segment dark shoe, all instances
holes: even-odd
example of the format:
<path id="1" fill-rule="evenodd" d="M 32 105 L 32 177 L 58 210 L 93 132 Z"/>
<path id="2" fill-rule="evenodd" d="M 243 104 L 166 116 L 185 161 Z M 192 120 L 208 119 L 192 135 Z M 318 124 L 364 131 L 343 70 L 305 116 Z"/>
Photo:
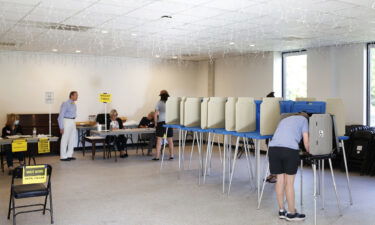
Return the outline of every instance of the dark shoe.
<path id="1" fill-rule="evenodd" d="M 158 158 L 154 158 L 151 160 L 157 161 L 160 159 Z"/>
<path id="2" fill-rule="evenodd" d="M 175 158 L 173 157 L 168 158 L 171 160 L 172 160 Z"/>
<path id="3" fill-rule="evenodd" d="M 8 174 L 10 177 L 13 173 L 13 169 L 9 169 Z"/>
<path id="4" fill-rule="evenodd" d="M 281 219 L 285 219 L 287 214 L 287 211 L 285 210 L 279 210 L 279 218 Z"/>
<path id="5" fill-rule="evenodd" d="M 76 160 L 76 158 L 74 157 L 70 157 L 67 159 L 72 160 Z"/>
<path id="6" fill-rule="evenodd" d="M 64 159 L 60 159 L 60 161 L 70 161 L 70 159 L 68 158 Z"/>
<path id="7" fill-rule="evenodd" d="M 294 213 L 293 214 L 288 212 L 286 215 L 286 218 L 285 219 L 289 221 L 301 221 L 305 220 L 305 216 L 306 218 L 305 214 L 299 214 L 297 211 Z"/>
<path id="8" fill-rule="evenodd" d="M 124 154 L 119 156 L 121 157 L 119 158 L 127 158 L 128 156 L 128 154 Z"/>

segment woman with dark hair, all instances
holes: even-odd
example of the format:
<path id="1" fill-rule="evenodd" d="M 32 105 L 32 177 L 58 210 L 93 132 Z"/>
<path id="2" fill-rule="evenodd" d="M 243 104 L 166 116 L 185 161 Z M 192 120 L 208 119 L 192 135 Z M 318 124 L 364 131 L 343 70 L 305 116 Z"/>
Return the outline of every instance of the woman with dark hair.
<path id="1" fill-rule="evenodd" d="M 160 100 L 157 104 L 155 108 L 154 120 L 156 125 L 156 138 L 157 136 L 156 145 L 156 157 L 152 159 L 155 160 L 159 160 L 160 156 L 162 142 L 165 132 L 166 134 L 166 128 L 162 126 L 165 125 L 166 103 L 168 99 L 169 95 L 167 91 L 163 89 L 160 93 Z M 167 135 L 168 144 L 170 152 L 170 156 L 169 160 L 174 158 L 173 149 L 173 129 L 169 127 Z"/>
<path id="2" fill-rule="evenodd" d="M 2 138 L 7 138 L 5 137 L 10 136 L 18 134 L 23 134 L 22 129 L 22 128 L 19 124 L 19 116 L 14 114 L 9 114 L 7 117 L 7 121 L 5 126 L 2 130 Z M 19 159 L 20 163 L 24 158 L 24 152 L 13 153 L 10 145 L 5 145 L 7 146 L 4 146 L 6 155 L 7 165 L 9 169 L 9 173 L 10 175 L 13 170 L 13 157 L 15 156 Z"/>

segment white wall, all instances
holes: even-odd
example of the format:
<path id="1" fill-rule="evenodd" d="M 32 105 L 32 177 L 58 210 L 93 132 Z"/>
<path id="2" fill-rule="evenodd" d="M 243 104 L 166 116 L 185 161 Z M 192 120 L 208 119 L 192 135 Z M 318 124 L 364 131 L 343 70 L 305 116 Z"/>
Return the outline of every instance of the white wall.
<path id="1" fill-rule="evenodd" d="M 344 102 L 346 110 L 346 120 L 347 124 L 365 124 L 365 100 L 364 96 L 365 92 L 366 57 L 365 52 L 366 47 L 365 44 L 355 44 L 351 45 L 335 46 L 321 48 L 309 49 L 307 51 L 307 71 L 308 97 L 316 97 L 321 100 L 332 97 L 342 98 Z"/>
<path id="2" fill-rule="evenodd" d="M 157 100 L 159 99 L 158 94 L 161 89 L 167 89 L 171 96 L 204 96 L 208 92 L 199 72 L 197 62 L 183 62 L 128 58 L 104 57 L 18 52 L 0 52 L 0 124 L 4 124 L 7 113 L 48 113 L 48 105 L 44 104 L 44 92 L 49 91 L 55 92 L 55 102 L 52 106 L 52 113 L 58 113 L 61 102 L 68 100 L 68 95 L 71 90 L 77 90 L 79 94 L 79 99 L 77 103 L 78 111 L 77 121 L 88 121 L 88 115 L 100 113 L 104 111 L 103 105 L 98 102 L 98 94 L 105 91 L 113 94 L 113 101 L 108 108 L 116 108 L 121 116 L 126 116 L 132 120 L 138 120 L 144 115 L 153 110 Z"/>
<path id="3" fill-rule="evenodd" d="M 230 96 L 237 97 L 246 96 L 258 98 L 264 97 L 273 90 L 273 64 L 274 62 L 273 53 L 264 53 L 260 54 L 252 54 L 244 56 L 228 57 L 215 60 L 215 96 Z"/>

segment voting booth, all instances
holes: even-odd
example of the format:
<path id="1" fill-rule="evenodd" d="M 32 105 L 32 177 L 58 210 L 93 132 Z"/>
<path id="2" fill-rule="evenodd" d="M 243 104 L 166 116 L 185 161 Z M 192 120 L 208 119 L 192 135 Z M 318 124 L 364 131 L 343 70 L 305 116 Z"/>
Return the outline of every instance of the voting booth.
<path id="1" fill-rule="evenodd" d="M 201 122 L 201 108 L 202 98 L 186 98 L 184 106 L 184 121 L 183 125 L 189 127 L 195 127 L 200 126 Z"/>
<path id="2" fill-rule="evenodd" d="M 207 128 L 225 128 L 225 105 L 227 98 L 223 97 L 211 97 L 208 102 L 208 106 L 207 123 Z"/>
<path id="3" fill-rule="evenodd" d="M 228 131 L 235 131 L 236 129 L 236 108 L 237 98 L 235 97 L 228 97 L 227 101 L 225 105 L 225 129 Z"/>
<path id="4" fill-rule="evenodd" d="M 201 103 L 201 125 L 200 125 L 202 129 L 207 129 L 208 127 L 208 102 L 210 98 L 203 98 L 202 102 Z"/>
<path id="5" fill-rule="evenodd" d="M 185 105 L 186 97 L 181 97 L 180 106 L 179 105 L 180 109 L 180 117 L 179 115 L 180 120 L 179 124 L 182 125 L 184 125 L 184 118 L 185 112 L 184 108 L 185 110 Z"/>
<path id="6" fill-rule="evenodd" d="M 280 114 L 280 104 L 279 102 L 283 99 L 279 98 L 264 98 L 263 101 L 260 106 L 260 134 L 263 135 L 270 135 L 274 134 L 281 117 Z"/>
<path id="7" fill-rule="evenodd" d="M 179 97 L 169 97 L 166 103 L 166 124 L 180 124 L 180 106 L 181 98 Z"/>
<path id="8" fill-rule="evenodd" d="M 255 106 L 254 98 L 248 97 L 239 97 L 236 104 L 235 117 L 235 131 L 240 132 L 251 132 L 256 130 L 256 104 Z"/>
<path id="9" fill-rule="evenodd" d="M 345 134 L 345 108 L 342 99 L 336 98 L 330 98 L 326 100 L 326 112 L 330 114 L 335 116 L 335 123 L 337 131 L 337 136 L 344 136 Z"/>

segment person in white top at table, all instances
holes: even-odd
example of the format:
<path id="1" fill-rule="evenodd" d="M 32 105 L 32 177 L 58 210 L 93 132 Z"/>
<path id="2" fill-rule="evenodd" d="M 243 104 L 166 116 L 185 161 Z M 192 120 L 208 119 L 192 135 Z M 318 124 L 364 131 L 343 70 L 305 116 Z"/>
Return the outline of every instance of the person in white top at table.
<path id="1" fill-rule="evenodd" d="M 125 135 L 121 135 L 115 136 L 111 135 L 106 137 L 106 142 L 107 144 L 111 144 L 111 143 L 115 144 L 117 148 L 120 152 L 120 157 L 122 158 L 126 158 L 128 157 L 127 146 L 127 137 L 123 136 Z M 112 109 L 110 112 L 110 120 L 108 124 L 107 122 L 107 129 L 111 130 L 115 130 L 122 129 L 124 128 L 123 123 L 123 122 L 118 116 L 117 110 L 116 109 Z M 124 155 L 124 151 L 125 149 L 126 153 Z"/>
<path id="2" fill-rule="evenodd" d="M 61 134 L 62 134 L 61 140 L 60 151 L 60 160 L 65 161 L 76 160 L 73 156 L 74 150 L 74 145 L 76 136 L 76 126 L 75 121 L 77 108 L 75 103 L 78 98 L 78 91 L 72 91 L 69 95 L 69 101 L 63 102 L 61 106 L 60 111 L 58 118 L 58 122 Z"/>

